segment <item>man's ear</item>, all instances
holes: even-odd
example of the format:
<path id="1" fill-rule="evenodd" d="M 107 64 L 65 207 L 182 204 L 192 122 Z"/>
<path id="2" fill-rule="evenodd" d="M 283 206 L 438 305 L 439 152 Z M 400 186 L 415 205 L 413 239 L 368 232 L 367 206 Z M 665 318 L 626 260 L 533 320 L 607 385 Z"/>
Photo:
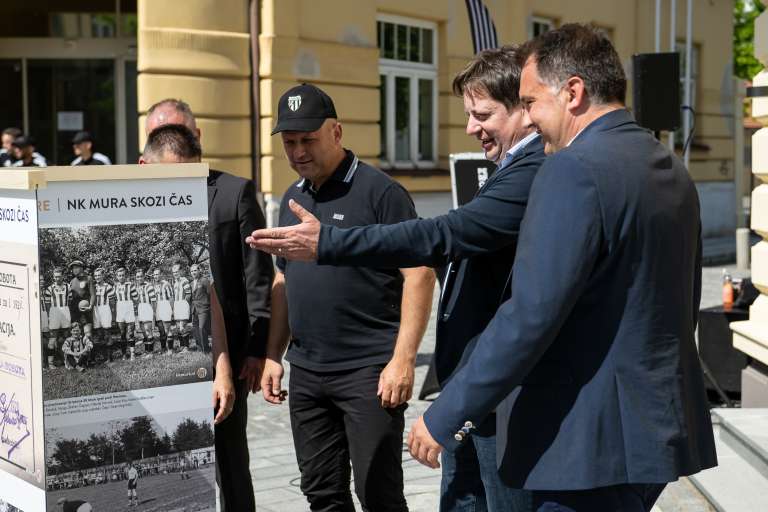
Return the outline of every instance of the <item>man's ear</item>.
<path id="1" fill-rule="evenodd" d="M 334 136 L 335 142 L 339 144 L 341 143 L 342 135 L 343 131 L 341 123 L 337 121 L 335 126 L 334 129 Z"/>
<path id="2" fill-rule="evenodd" d="M 567 80 L 563 89 L 565 90 L 567 95 L 566 100 L 568 107 L 568 109 L 573 111 L 582 109 L 588 105 L 588 99 L 584 82 L 582 78 L 576 76 L 572 76 Z"/>

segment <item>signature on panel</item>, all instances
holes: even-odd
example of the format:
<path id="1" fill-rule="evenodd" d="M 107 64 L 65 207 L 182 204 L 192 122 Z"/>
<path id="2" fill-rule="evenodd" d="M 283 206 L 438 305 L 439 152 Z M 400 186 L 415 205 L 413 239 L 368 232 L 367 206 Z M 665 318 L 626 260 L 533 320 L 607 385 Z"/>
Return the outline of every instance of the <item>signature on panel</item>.
<path id="1" fill-rule="evenodd" d="M 28 420 L 27 416 L 22 413 L 18 400 L 15 399 L 15 394 L 12 394 L 9 399 L 6 393 L 0 393 L 0 417 L 2 418 L 0 422 L 0 446 L 3 452 L 7 452 L 5 457 L 11 461 L 14 450 L 15 452 L 31 434 L 29 430 Z"/>

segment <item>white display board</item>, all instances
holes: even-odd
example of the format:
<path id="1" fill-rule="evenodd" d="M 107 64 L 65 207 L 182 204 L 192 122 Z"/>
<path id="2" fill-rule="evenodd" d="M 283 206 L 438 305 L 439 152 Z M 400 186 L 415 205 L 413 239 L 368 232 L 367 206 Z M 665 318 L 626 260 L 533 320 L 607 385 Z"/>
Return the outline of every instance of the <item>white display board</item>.
<path id="1" fill-rule="evenodd" d="M 107 166 L 84 179 L 67 179 L 67 168 L 48 168 L 46 185 L 32 190 L 5 190 L 0 176 L 0 448 L 0 509 L 25 512 L 60 511 L 62 502 L 89 504 L 96 511 L 136 510 L 145 504 L 153 510 L 215 511 L 215 463 L 211 398 L 212 364 L 210 340 L 196 341 L 190 309 L 190 268 L 194 263 L 205 270 L 208 257 L 207 166 L 197 165 L 185 177 L 177 166 Z M 141 479 L 132 506 L 128 499 L 128 476 L 136 474 Z"/>

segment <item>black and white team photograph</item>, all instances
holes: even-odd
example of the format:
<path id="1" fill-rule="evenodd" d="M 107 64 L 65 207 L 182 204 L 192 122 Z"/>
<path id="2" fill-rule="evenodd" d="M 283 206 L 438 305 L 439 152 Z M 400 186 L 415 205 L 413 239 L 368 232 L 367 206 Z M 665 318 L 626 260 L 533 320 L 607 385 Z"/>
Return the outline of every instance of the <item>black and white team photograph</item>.
<path id="1" fill-rule="evenodd" d="M 173 510 L 184 510 L 188 512 L 213 512 L 215 508 L 215 466 L 214 439 L 211 408 L 197 410 L 142 416 L 46 430 L 46 464 L 47 468 L 48 512 L 71 510 L 79 512 L 104 511 L 117 512 L 138 510 L 150 512 Z"/>
<path id="2" fill-rule="evenodd" d="M 212 373 L 210 301 L 211 276 L 208 266 L 207 221 L 189 222 L 50 228 L 41 230 L 41 303 L 44 399 L 49 400 L 211 380 Z"/>

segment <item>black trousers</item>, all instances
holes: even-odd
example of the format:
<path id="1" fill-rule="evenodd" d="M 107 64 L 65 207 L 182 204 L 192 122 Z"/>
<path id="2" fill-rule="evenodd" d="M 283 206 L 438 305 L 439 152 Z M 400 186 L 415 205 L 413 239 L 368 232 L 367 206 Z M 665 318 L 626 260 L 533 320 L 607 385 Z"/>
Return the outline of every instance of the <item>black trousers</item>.
<path id="1" fill-rule="evenodd" d="M 364 511 L 408 511 L 403 491 L 402 444 L 405 404 L 393 409 L 384 408 L 376 395 L 379 375 L 384 365 L 371 366 L 342 372 L 315 372 L 292 365 L 290 374 L 289 401 L 291 424 L 298 463 L 301 474 L 301 489 L 307 498 L 312 511 L 351 512 L 355 510 L 350 491 L 350 460 L 354 477 L 355 491 Z"/>
<path id="2" fill-rule="evenodd" d="M 235 388 L 236 396 L 233 410 L 227 418 L 215 427 L 216 476 L 220 491 L 220 512 L 255 512 L 254 494 L 249 466 L 249 454 L 246 434 L 248 389 L 245 381 L 235 379 Z"/>
<path id="3" fill-rule="evenodd" d="M 661 494 L 666 484 L 623 484 L 599 488 L 577 491 L 533 491 L 533 511 L 538 512 L 650 512 L 654 504 Z"/>
<path id="4" fill-rule="evenodd" d="M 192 310 L 192 319 L 194 330 L 196 343 L 199 350 L 206 353 L 210 352 L 209 337 L 211 333 L 211 320 L 210 309 L 200 309 L 193 307 Z"/>

